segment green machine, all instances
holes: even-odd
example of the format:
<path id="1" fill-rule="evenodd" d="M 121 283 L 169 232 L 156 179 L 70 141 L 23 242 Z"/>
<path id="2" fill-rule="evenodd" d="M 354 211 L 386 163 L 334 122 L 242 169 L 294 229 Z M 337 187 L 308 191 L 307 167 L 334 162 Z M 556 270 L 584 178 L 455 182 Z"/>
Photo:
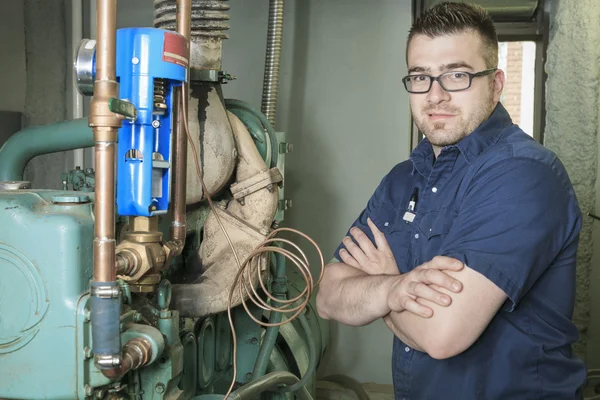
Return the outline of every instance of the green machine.
<path id="1" fill-rule="evenodd" d="M 110 139 L 99 140 L 99 127 L 115 116 L 133 125 L 143 106 L 112 97 L 89 118 L 24 129 L 11 137 L 0 150 L 0 399 L 207 399 L 294 398 L 309 399 L 315 397 L 315 371 L 325 351 L 328 333 L 311 300 L 304 300 L 308 281 L 303 274 L 292 274 L 282 241 L 262 245 L 276 250 L 250 255 L 281 225 L 288 204 L 284 197 L 285 154 L 290 150 L 283 133 L 276 132 L 266 116 L 243 101 L 224 99 L 221 86 L 232 77 L 220 69 L 220 45 L 224 36 L 219 27 L 226 19 L 226 3 L 219 1 L 193 1 L 155 0 L 155 28 L 174 32 L 178 13 L 187 10 L 191 27 L 189 70 L 190 104 L 176 103 L 178 92 L 165 93 L 168 82 L 154 81 L 153 116 L 158 130 L 163 116 L 180 106 L 179 117 L 187 115 L 187 148 L 187 172 L 185 204 L 185 240 L 172 241 L 176 212 L 173 198 L 168 212 L 145 215 L 121 215 L 116 207 L 106 208 L 107 166 L 96 159 L 95 169 L 77 168 L 58 177 L 64 190 L 35 189 L 23 179 L 24 167 L 36 155 L 95 146 L 97 151 Z M 82 93 L 95 96 L 92 103 L 101 101 L 93 65 L 103 63 L 92 42 L 84 40 L 76 59 L 79 86 Z M 112 282 L 97 283 L 100 247 L 115 241 L 110 261 L 115 276 Z M 99 20 L 108 19 L 116 1 L 97 0 Z M 152 178 L 159 180 L 158 172 L 171 160 L 152 155 Z M 165 40 L 163 56 L 177 63 L 177 45 Z M 99 218 L 105 209 L 112 210 L 113 229 Z M 255 273 L 257 278 L 240 273 L 237 259 Z M 100 224 L 114 234 L 114 238 L 98 236 Z M 255 295 L 239 291 L 253 281 Z M 170 124 L 173 130 L 182 129 L 175 113 Z M 171 181 L 171 198 L 178 189 L 177 175 Z M 110 33 L 99 31 L 98 44 L 110 38 Z M 127 153 L 127 161 L 142 162 L 136 153 Z M 152 197 L 165 196 L 153 186 Z M 172 155 L 178 152 L 174 137 Z M 243 299 L 258 298 L 258 304 Z M 117 346 L 117 353 L 106 350 Z M 299 312 L 282 312 L 291 308 Z"/>

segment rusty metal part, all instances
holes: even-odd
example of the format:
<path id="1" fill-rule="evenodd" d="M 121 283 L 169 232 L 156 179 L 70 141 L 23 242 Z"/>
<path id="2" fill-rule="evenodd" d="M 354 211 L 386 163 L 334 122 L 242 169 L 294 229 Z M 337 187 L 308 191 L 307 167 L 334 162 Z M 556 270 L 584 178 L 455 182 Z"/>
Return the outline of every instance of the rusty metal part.
<path id="1" fill-rule="evenodd" d="M 104 370 L 101 372 L 107 377 L 111 379 L 116 379 L 123 376 L 128 372 L 146 365 L 152 359 L 152 347 L 149 341 L 143 338 L 135 338 L 126 343 L 123 349 L 122 361 L 120 367 Z"/>
<path id="2" fill-rule="evenodd" d="M 93 129 L 95 145 L 95 151 L 96 187 L 94 255 L 94 282 L 113 282 L 116 277 L 114 204 L 115 206 L 115 167 L 115 146 L 118 130 L 121 126 L 121 118 L 109 110 L 109 99 L 118 97 L 118 85 L 116 79 L 116 0 L 97 0 L 97 23 L 96 80 L 94 84 L 94 94 L 90 106 L 89 126 Z"/>

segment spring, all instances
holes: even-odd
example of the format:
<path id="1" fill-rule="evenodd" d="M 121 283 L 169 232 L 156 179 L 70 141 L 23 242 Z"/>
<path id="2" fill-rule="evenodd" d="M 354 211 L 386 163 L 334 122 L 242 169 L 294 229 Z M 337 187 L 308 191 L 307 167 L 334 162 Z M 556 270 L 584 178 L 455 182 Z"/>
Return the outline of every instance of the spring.
<path id="1" fill-rule="evenodd" d="M 154 113 L 162 115 L 166 112 L 167 107 L 166 100 L 166 89 L 165 80 L 161 78 L 154 78 L 154 95 L 153 99 L 154 107 Z"/>

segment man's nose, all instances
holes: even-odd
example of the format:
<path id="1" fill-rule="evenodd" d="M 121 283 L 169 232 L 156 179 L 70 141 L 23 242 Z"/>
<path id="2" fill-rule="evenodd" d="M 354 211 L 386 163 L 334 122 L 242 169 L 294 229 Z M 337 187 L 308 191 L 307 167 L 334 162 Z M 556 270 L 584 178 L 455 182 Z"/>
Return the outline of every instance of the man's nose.
<path id="1" fill-rule="evenodd" d="M 427 102 L 431 104 L 438 104 L 444 101 L 448 101 L 450 98 L 450 94 L 442 88 L 438 81 L 434 81 L 430 90 L 427 95 Z"/>

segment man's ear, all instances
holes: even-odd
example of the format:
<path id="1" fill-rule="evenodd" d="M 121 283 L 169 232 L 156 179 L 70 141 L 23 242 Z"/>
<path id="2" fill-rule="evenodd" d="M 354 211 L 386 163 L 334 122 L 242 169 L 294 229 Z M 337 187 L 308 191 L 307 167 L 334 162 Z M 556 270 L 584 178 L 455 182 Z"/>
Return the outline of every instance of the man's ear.
<path id="1" fill-rule="evenodd" d="M 500 101 L 500 98 L 503 91 L 505 80 L 505 74 L 503 70 L 499 69 L 494 73 L 493 78 L 493 100 L 495 103 Z"/>

